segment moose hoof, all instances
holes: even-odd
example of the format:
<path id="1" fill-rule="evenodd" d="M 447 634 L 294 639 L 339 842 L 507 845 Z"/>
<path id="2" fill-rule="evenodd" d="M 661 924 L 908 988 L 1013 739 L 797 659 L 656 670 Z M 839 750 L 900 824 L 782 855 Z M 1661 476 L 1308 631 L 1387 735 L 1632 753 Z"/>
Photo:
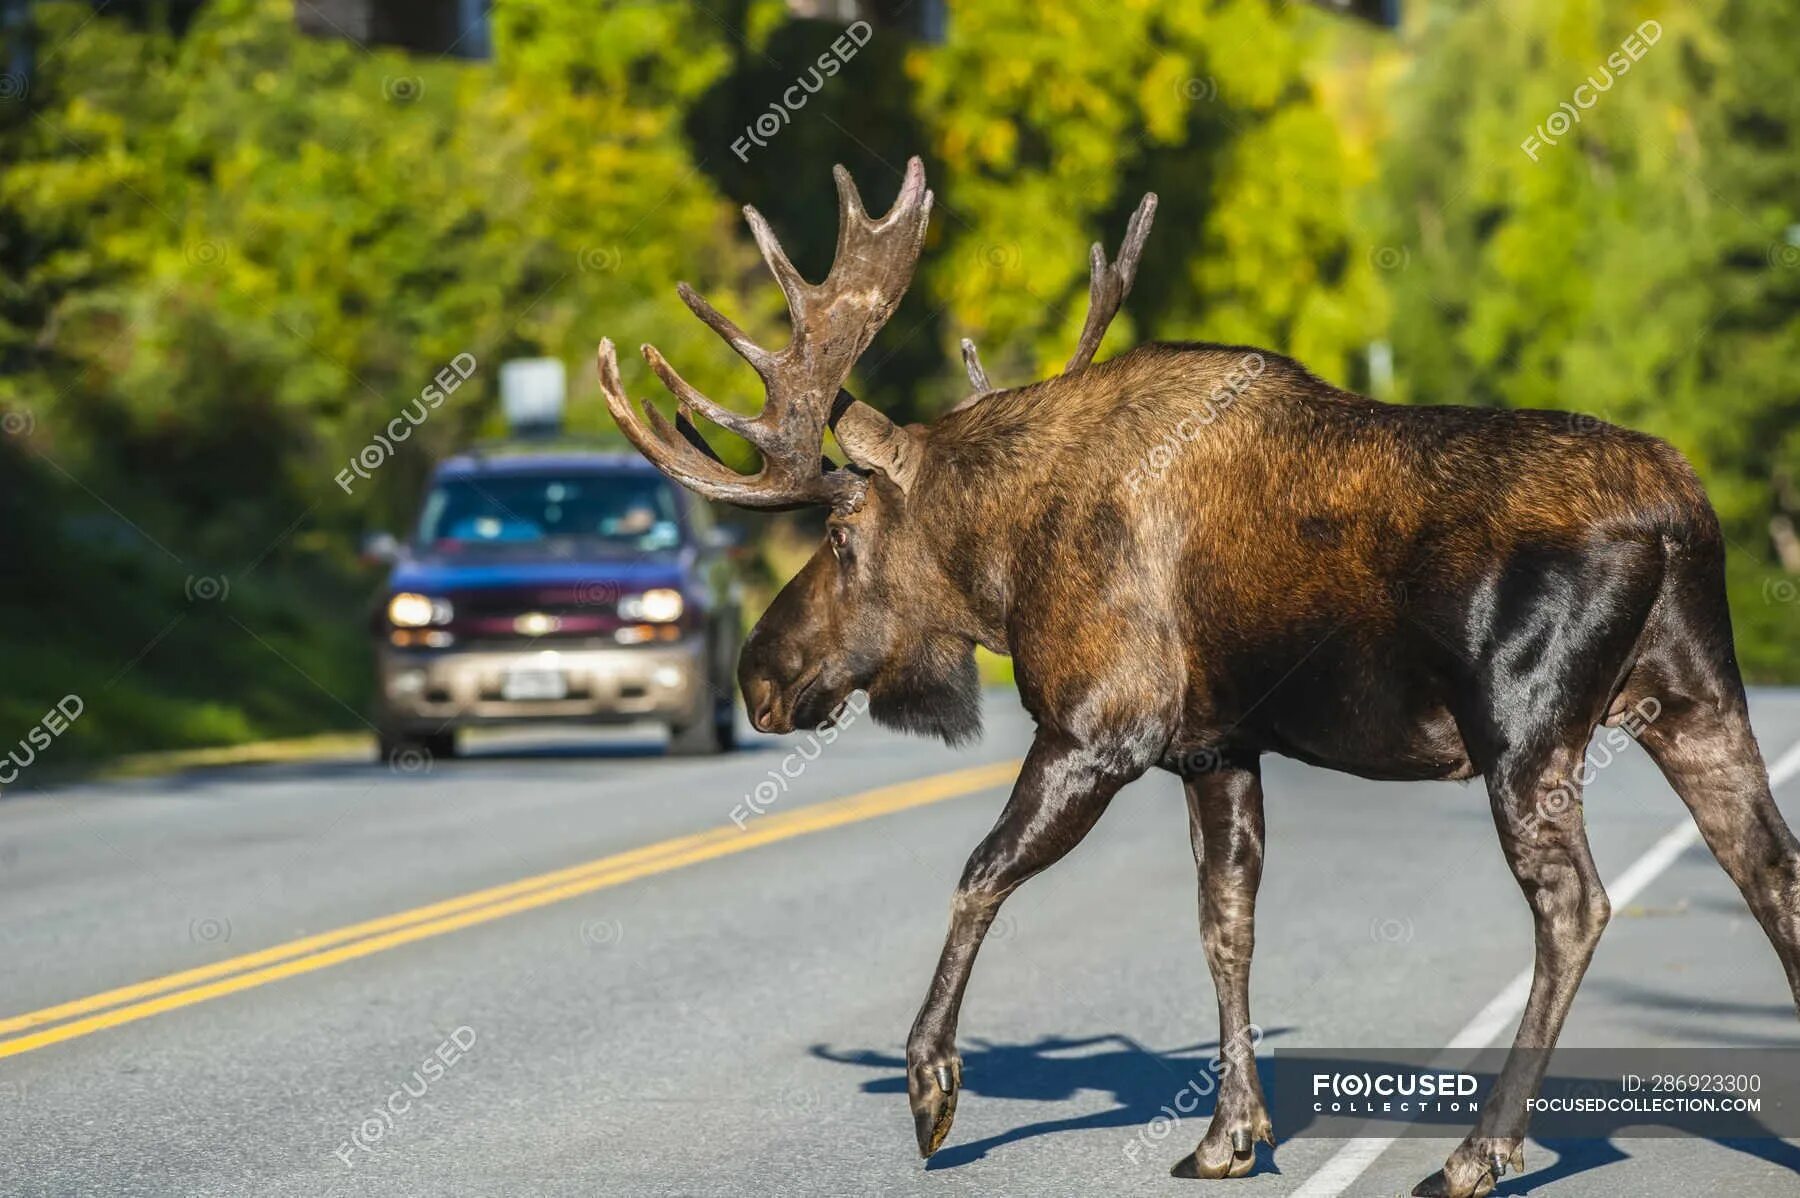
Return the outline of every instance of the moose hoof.
<path id="1" fill-rule="evenodd" d="M 914 1118 L 916 1135 L 921 1158 L 928 1158 L 941 1146 L 952 1126 L 960 1083 L 961 1061 L 952 1057 L 948 1062 L 915 1066 L 909 1072 L 909 1102 Z"/>
<path id="2" fill-rule="evenodd" d="M 1418 1184 L 1412 1192 L 1415 1198 L 1483 1198 L 1491 1192 L 1509 1167 L 1515 1173 L 1524 1171 L 1525 1166 L 1522 1142 L 1489 1141 L 1479 1150 L 1465 1144 L 1447 1160 L 1445 1167 Z"/>
<path id="3" fill-rule="evenodd" d="M 1256 1166 L 1255 1145 L 1259 1140 L 1274 1145 L 1272 1130 L 1265 1119 L 1255 1128 L 1240 1126 L 1228 1132 L 1216 1125 L 1210 1129 L 1194 1152 L 1174 1165 L 1170 1173 L 1176 1177 L 1194 1179 L 1217 1179 L 1243 1177 L 1252 1172 Z"/>
<path id="4" fill-rule="evenodd" d="M 1452 1180 L 1446 1170 L 1440 1170 L 1418 1184 L 1412 1191 L 1414 1198 L 1483 1198 L 1495 1188 L 1495 1178 L 1491 1170 L 1483 1170 L 1469 1184 Z"/>

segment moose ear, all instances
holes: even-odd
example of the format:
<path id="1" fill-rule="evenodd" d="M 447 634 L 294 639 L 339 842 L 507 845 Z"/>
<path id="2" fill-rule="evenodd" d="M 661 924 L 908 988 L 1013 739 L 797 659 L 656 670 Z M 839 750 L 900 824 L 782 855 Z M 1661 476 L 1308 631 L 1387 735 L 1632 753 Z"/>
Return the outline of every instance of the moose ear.
<path id="1" fill-rule="evenodd" d="M 846 391 L 840 391 L 835 404 L 830 425 L 846 455 L 855 466 L 884 475 L 905 493 L 909 493 L 916 479 L 922 460 L 921 434 L 915 429 L 897 426 L 878 410 L 857 400 Z"/>

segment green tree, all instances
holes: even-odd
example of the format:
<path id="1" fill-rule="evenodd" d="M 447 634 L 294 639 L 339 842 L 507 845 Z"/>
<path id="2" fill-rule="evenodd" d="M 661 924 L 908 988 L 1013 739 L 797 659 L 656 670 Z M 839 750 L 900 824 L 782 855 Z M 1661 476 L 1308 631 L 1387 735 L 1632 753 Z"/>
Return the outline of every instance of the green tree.
<path id="1" fill-rule="evenodd" d="M 1800 663 L 1792 633 L 1796 611 L 1774 571 L 1770 523 L 1781 479 L 1794 474 L 1799 391 L 1800 249 L 1793 245 L 1799 164 L 1795 101 L 1780 75 L 1800 44 L 1782 7 L 1764 0 L 1689 5 L 1534 2 L 1518 5 L 1439 3 L 1425 8 L 1407 32 L 1412 71 L 1394 88 L 1395 126 L 1382 172 L 1393 234 L 1381 257 L 1393 300 L 1392 336 L 1400 393 L 1417 401 L 1562 408 L 1602 417 L 1666 437 L 1686 453 L 1704 476 L 1730 538 L 1733 595 L 1743 656 L 1758 677 L 1793 676 Z"/>
<path id="2" fill-rule="evenodd" d="M 949 45 L 915 49 L 908 67 L 919 83 L 916 104 L 944 166 L 946 247 L 927 264 L 927 281 L 954 315 L 953 324 L 992 351 L 995 381 L 1033 379 L 1061 367 L 1086 313 L 1087 245 L 1097 239 L 1114 248 L 1141 190 L 1158 190 L 1162 204 L 1129 315 L 1109 332 L 1109 353 L 1147 336 L 1251 342 L 1293 353 L 1338 382 L 1357 380 L 1362 346 L 1380 325 L 1380 297 L 1352 204 L 1358 175 L 1352 151 L 1322 102 L 1314 72 L 1330 37 L 1345 34 L 1320 13 L 1248 0 L 1134 0 L 1121 4 L 1046 6 L 1021 0 L 959 4 Z"/>
<path id="3" fill-rule="evenodd" d="M 344 720 L 360 699 L 361 632 L 350 560 L 355 531 L 408 516 L 432 458 L 494 429 L 494 370 L 505 357 L 553 354 L 577 364 L 576 423 L 602 429 L 588 360 L 600 332 L 651 333 L 694 362 L 694 381 L 725 390 L 725 363 L 707 364 L 712 339 L 685 314 L 668 283 L 682 272 L 729 303 L 749 259 L 722 200 L 692 168 L 679 120 L 688 97 L 724 64 L 717 37 L 662 6 L 618 3 L 571 13 L 556 5 L 508 5 L 497 22 L 502 54 L 494 66 L 439 62 L 299 35 L 284 0 L 217 0 L 179 36 L 66 4 L 39 4 L 41 64 L 29 97 L 1 112 L 0 249 L 8 268 L 0 308 L 0 407 L 29 419 L 31 435 L 6 442 L 22 473 L 4 498 L 32 506 L 35 520 L 0 531 L 8 560 L 29 567 L 29 585 L 6 596 L 14 685 L 6 701 L 27 716 L 77 683 L 95 693 L 83 730 L 112 729 L 109 747 L 234 738 Z M 475 356 L 479 370 L 373 477 L 344 492 L 335 477 L 451 358 Z M 238 584 L 229 609 L 193 604 L 189 573 Z"/>

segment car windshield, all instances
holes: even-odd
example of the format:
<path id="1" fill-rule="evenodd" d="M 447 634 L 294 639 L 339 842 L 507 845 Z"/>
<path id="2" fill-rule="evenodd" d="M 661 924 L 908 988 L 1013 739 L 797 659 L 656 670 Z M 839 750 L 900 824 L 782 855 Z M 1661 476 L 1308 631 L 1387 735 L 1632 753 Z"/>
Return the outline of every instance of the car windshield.
<path id="1" fill-rule="evenodd" d="M 566 473 L 452 478 L 439 482 L 431 492 L 420 521 L 418 544 L 427 547 L 474 546 L 517 546 L 561 540 L 599 540 L 623 547 L 650 550 L 675 548 L 682 542 L 675 497 L 667 482 L 656 475 L 619 473 Z"/>

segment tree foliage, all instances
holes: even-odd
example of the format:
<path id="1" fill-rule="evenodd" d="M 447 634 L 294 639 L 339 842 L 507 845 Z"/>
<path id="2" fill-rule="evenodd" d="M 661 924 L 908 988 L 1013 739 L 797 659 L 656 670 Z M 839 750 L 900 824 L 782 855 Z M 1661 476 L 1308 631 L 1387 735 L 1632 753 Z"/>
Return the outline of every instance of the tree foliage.
<path id="1" fill-rule="evenodd" d="M 1784 78 L 1800 46 L 1789 12 L 1769 0 L 1719 0 L 1691 5 L 1536 2 L 1434 5 L 1409 31 L 1410 73 L 1393 88 L 1394 129 L 1386 144 L 1383 174 L 1391 234 L 1384 252 L 1399 392 L 1412 400 L 1569 409 L 1662 435 L 1686 453 L 1703 475 L 1730 539 L 1735 612 L 1745 656 L 1755 673 L 1768 678 L 1795 668 L 1793 587 L 1777 571 L 1770 524 L 1797 501 L 1781 491 L 1800 461 L 1800 101 Z"/>

